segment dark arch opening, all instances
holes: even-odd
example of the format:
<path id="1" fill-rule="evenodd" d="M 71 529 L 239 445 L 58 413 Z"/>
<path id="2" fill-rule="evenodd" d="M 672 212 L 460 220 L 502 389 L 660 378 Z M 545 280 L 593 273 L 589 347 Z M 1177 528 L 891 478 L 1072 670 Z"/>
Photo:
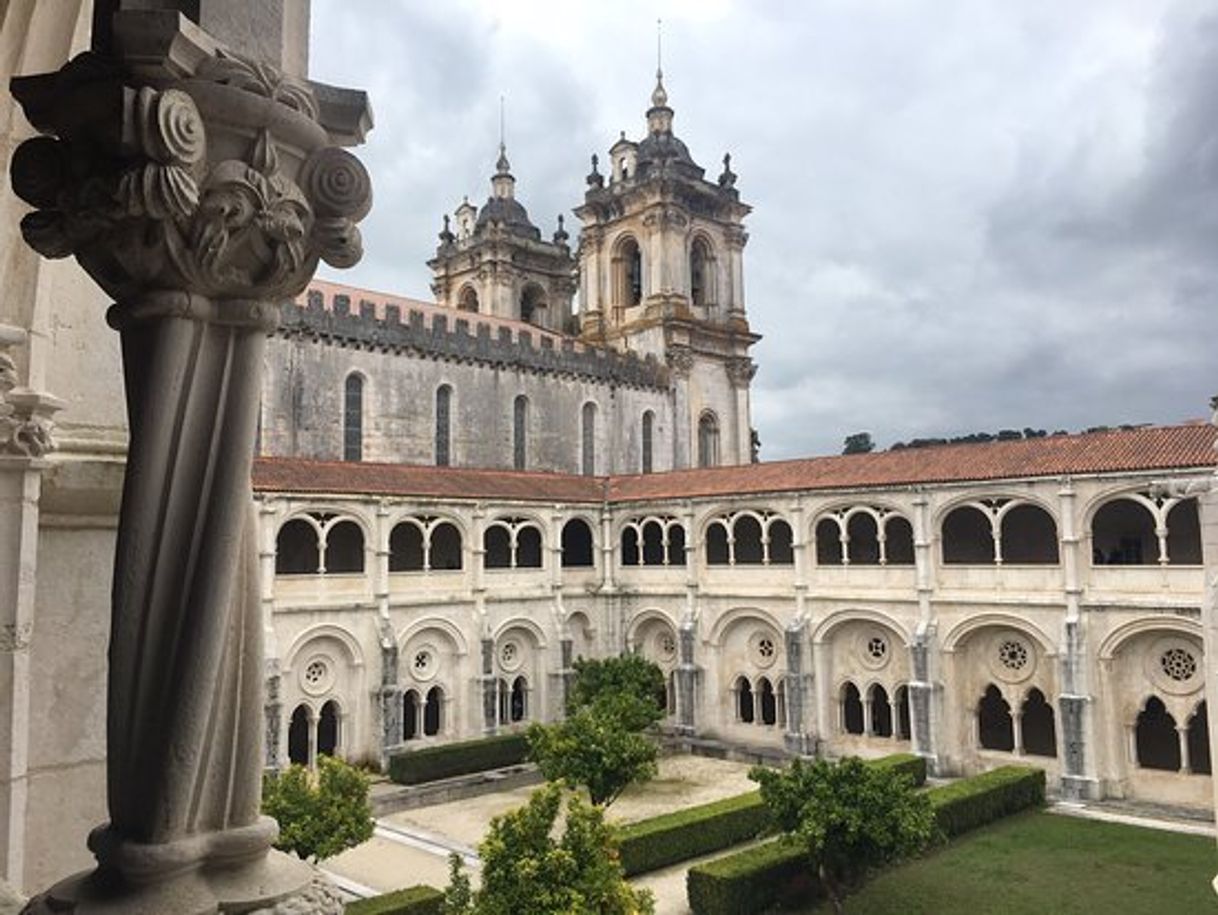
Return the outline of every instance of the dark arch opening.
<path id="1" fill-rule="evenodd" d="M 761 712 L 761 720 L 763 725 L 774 725 L 777 720 L 776 696 L 773 686 L 768 678 L 762 677 L 759 682 L 759 689 Z"/>
<path id="2" fill-rule="evenodd" d="M 978 727 L 980 744 L 983 749 L 1012 752 L 1014 748 L 1014 735 L 1013 722 L 1009 705 L 995 685 L 989 684 L 978 706 Z"/>
<path id="3" fill-rule="evenodd" d="M 835 519 L 825 518 L 818 522 L 815 529 L 817 565 L 829 566 L 842 564 L 842 555 L 840 531 L 838 524 Z"/>
<path id="4" fill-rule="evenodd" d="M 1207 703 L 1203 700 L 1198 705 L 1188 722 L 1187 733 L 1187 741 L 1190 769 L 1193 774 L 1211 774 L 1211 761 L 1210 746 L 1208 734 Z"/>
<path id="5" fill-rule="evenodd" d="M 944 564 L 992 564 L 995 558 L 992 527 L 989 517 L 975 506 L 965 505 L 954 509 L 944 520 L 942 526 L 942 551 Z"/>
<path id="6" fill-rule="evenodd" d="M 597 409 L 595 404 L 591 402 L 586 402 L 581 409 L 581 470 L 583 475 L 588 476 L 596 475 L 596 419 Z"/>
<path id="7" fill-rule="evenodd" d="M 339 739 L 339 715 L 337 703 L 331 700 L 323 705 L 319 716 L 317 728 L 317 751 L 319 755 L 333 756 L 338 747 Z"/>
<path id="8" fill-rule="evenodd" d="M 742 723 L 754 723 L 754 699 L 752 687 L 748 679 L 742 676 L 738 678 L 736 685 L 738 717 Z"/>
<path id="9" fill-rule="evenodd" d="M 484 567 L 488 569 L 502 569 L 511 567 L 511 539 L 508 530 L 501 525 L 492 525 L 485 530 L 483 539 L 484 557 Z"/>
<path id="10" fill-rule="evenodd" d="M 356 522 L 343 520 L 336 523 L 328 529 L 326 537 L 325 565 L 327 573 L 359 573 L 364 571 L 365 560 L 363 531 Z"/>
<path id="11" fill-rule="evenodd" d="M 440 522 L 432 528 L 429 540 L 429 569 L 448 571 L 461 569 L 463 564 L 462 536 L 457 527 L 449 522 Z"/>
<path id="12" fill-rule="evenodd" d="M 443 706 L 443 690 L 438 686 L 434 686 L 427 692 L 423 716 L 423 733 L 427 736 L 433 736 L 439 734 L 442 728 Z"/>
<path id="13" fill-rule="evenodd" d="M 542 540 L 540 532 L 537 528 L 531 525 L 526 525 L 519 528 L 516 533 L 516 550 L 517 560 L 516 564 L 518 568 L 540 568 L 542 564 Z"/>
<path id="14" fill-rule="evenodd" d="M 562 530 L 562 567 L 590 567 L 594 565 L 593 535 L 589 526 L 583 519 L 575 518 L 567 521 Z"/>
<path id="15" fill-rule="evenodd" d="M 670 564 L 684 566 L 686 562 L 685 551 L 686 547 L 684 527 L 677 522 L 668 526 L 668 538 L 667 559 Z"/>
<path id="16" fill-rule="evenodd" d="M 544 323 L 547 305 L 544 289 L 536 284 L 530 284 L 525 287 L 521 297 L 521 320 L 528 323 Z"/>
<path id="17" fill-rule="evenodd" d="M 1092 520 L 1092 551 L 1093 565 L 1155 565 L 1158 559 L 1158 544 L 1153 515 L 1145 505 L 1131 499 L 1117 498 L 1103 505 L 1095 514 Z"/>
<path id="18" fill-rule="evenodd" d="M 709 251 L 706 243 L 703 239 L 699 238 L 692 243 L 690 255 L 690 294 L 692 304 L 696 306 L 706 306 L 708 298 L 709 284 L 708 266 L 710 259 Z"/>
<path id="19" fill-rule="evenodd" d="M 1143 768 L 1170 771 L 1177 771 L 1181 768 L 1180 745 L 1175 721 L 1159 698 L 1151 696 L 1137 718 L 1135 729 L 1135 742 L 1138 765 Z"/>
<path id="20" fill-rule="evenodd" d="M 653 469 L 654 423 L 654 413 L 650 410 L 644 412 L 642 419 L 641 464 L 642 473 L 651 473 Z"/>
<path id="21" fill-rule="evenodd" d="M 527 428 L 528 398 L 523 395 L 518 395 L 513 402 L 513 465 L 515 470 L 525 470 L 527 463 Z"/>
<path id="22" fill-rule="evenodd" d="M 424 566 L 424 541 L 423 532 L 417 524 L 411 521 L 402 521 L 393 528 L 390 535 L 389 572 L 423 571 Z"/>
<path id="23" fill-rule="evenodd" d="M 851 682 L 847 681 L 842 687 L 841 691 L 842 713 L 842 727 L 847 734 L 860 735 L 864 734 L 864 712 L 859 689 Z"/>
<path id="24" fill-rule="evenodd" d="M 898 565 L 907 566 L 915 564 L 915 556 L 912 525 L 906 518 L 898 515 L 890 515 L 885 520 L 885 557 L 888 565 Z"/>
<path id="25" fill-rule="evenodd" d="M 317 531 L 308 521 L 298 518 L 286 522 L 280 529 L 277 535 L 275 568 L 276 574 L 308 574 L 317 573 L 319 566 L 319 545 Z"/>
<path id="26" fill-rule="evenodd" d="M 868 699 L 871 709 L 871 732 L 873 736 L 887 738 L 892 737 L 893 732 L 892 711 L 887 692 L 885 688 L 879 684 L 874 684 L 869 691 Z"/>
<path id="27" fill-rule="evenodd" d="M 761 564 L 763 560 L 762 528 L 757 519 L 750 515 L 742 515 L 737 517 L 733 526 L 735 560 L 737 564 Z"/>
<path id="28" fill-rule="evenodd" d="M 308 766 L 309 762 L 309 712 L 307 707 L 299 704 L 293 711 L 290 721 L 288 736 L 288 749 L 289 761 L 293 764 Z"/>
<path id="29" fill-rule="evenodd" d="M 346 377 L 344 388 L 343 435 L 343 453 L 345 461 L 362 461 L 362 431 L 363 379 L 359 374 L 353 373 Z"/>
<path id="30" fill-rule="evenodd" d="M 709 411 L 705 411 L 699 419 L 698 428 L 698 467 L 705 467 L 718 466 L 720 462 L 719 447 L 719 424 L 715 415 Z"/>
<path id="31" fill-rule="evenodd" d="M 466 285 L 461 291 L 458 303 L 458 310 L 466 312 L 477 313 L 479 310 L 479 300 L 476 290 L 471 286 Z"/>
<path id="32" fill-rule="evenodd" d="M 785 520 L 779 519 L 770 520 L 768 528 L 768 554 L 770 564 L 776 564 L 789 565 L 793 564 L 793 535 L 791 527 Z"/>
<path id="33" fill-rule="evenodd" d="M 435 433 L 434 452 L 436 466 L 449 466 L 451 458 L 451 410 L 452 388 L 448 385 L 441 385 L 436 392 L 435 415 Z"/>
<path id="34" fill-rule="evenodd" d="M 1166 521 L 1168 529 L 1167 542 L 1168 562 L 1173 565 L 1201 565 L 1203 561 L 1197 501 L 1194 497 L 1178 502 L 1168 513 Z"/>
<path id="35" fill-rule="evenodd" d="M 708 565 L 727 565 L 729 561 L 729 552 L 726 528 L 720 522 L 713 522 L 706 528 L 706 557 Z"/>
<path id="36" fill-rule="evenodd" d="M 510 722 L 511 700 L 511 693 L 507 681 L 500 677 L 496 682 L 496 693 L 498 701 L 498 724 L 505 725 Z"/>
<path id="37" fill-rule="evenodd" d="M 1054 710 L 1040 690 L 1033 687 L 1024 700 L 1021 711 L 1021 725 L 1023 749 L 1026 754 L 1050 757 L 1057 757 L 1054 715 Z"/>
<path id="38" fill-rule="evenodd" d="M 524 721 L 528 713 L 528 691 L 527 680 L 522 676 L 518 676 L 513 682 L 511 690 L 510 707 L 510 721 L 515 722 Z"/>
<path id="39" fill-rule="evenodd" d="M 665 558 L 664 542 L 664 528 L 658 521 L 652 520 L 644 524 L 642 530 L 643 534 L 642 559 L 644 565 L 663 565 Z"/>
<path id="40" fill-rule="evenodd" d="M 638 305 L 642 299 L 642 257 L 638 243 L 632 238 L 625 238 L 619 249 L 619 289 L 620 301 L 627 307 Z"/>
<path id="41" fill-rule="evenodd" d="M 896 735 L 898 739 L 907 740 L 911 739 L 911 727 L 909 693 L 908 687 L 903 685 L 896 689 L 896 701 L 898 714 Z"/>
<path id="42" fill-rule="evenodd" d="M 1002 550 L 1003 562 L 1013 564 L 1059 564 L 1057 525 L 1051 515 L 1041 507 L 1030 504 L 1021 504 L 1010 509 L 1003 517 L 1001 522 Z"/>
<path id="43" fill-rule="evenodd" d="M 419 737 L 419 697 L 416 691 L 412 689 L 405 692 L 402 698 L 402 739 L 406 741 Z"/>
<path id="44" fill-rule="evenodd" d="M 636 565 L 640 564 L 641 557 L 638 534 L 637 530 L 632 525 L 623 529 L 621 536 L 621 565 Z"/>
<path id="45" fill-rule="evenodd" d="M 878 527 L 874 518 L 866 512 L 860 512 L 853 515 L 848 522 L 847 529 L 849 538 L 848 553 L 851 564 L 864 565 L 879 565 L 880 557 L 878 534 Z"/>

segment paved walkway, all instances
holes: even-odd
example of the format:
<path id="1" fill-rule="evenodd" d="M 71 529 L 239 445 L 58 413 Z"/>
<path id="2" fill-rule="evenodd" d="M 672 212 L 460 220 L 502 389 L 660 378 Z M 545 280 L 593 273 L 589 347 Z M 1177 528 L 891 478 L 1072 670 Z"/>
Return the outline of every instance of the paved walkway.
<path id="1" fill-rule="evenodd" d="M 1214 824 L 1187 814 L 1176 814 L 1160 808 L 1153 814 L 1139 812 L 1127 805 L 1111 806 L 1102 802 L 1084 803 L 1080 802 L 1056 801 L 1049 804 L 1048 811 L 1057 814 L 1192 835 L 1199 835 L 1213 838 L 1217 835 Z"/>

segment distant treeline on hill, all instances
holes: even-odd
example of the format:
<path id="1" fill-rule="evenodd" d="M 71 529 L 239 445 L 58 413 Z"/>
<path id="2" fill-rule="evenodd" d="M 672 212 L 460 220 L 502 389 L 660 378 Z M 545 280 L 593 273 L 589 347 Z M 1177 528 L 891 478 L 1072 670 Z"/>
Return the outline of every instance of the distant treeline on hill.
<path id="1" fill-rule="evenodd" d="M 1026 440 L 1071 434 L 1065 430 L 1059 430 L 1049 433 L 1045 430 L 1026 427 L 1022 431 L 1014 429 L 1003 429 L 995 433 L 979 432 L 948 438 L 937 437 L 913 439 L 907 442 L 897 442 L 891 445 L 889 450 L 894 451 L 944 445 L 985 443 L 997 441 L 1007 441 Z M 1118 430 L 1129 431 L 1149 424 L 1123 424 L 1116 426 L 1098 425 L 1082 430 L 1085 434 Z"/>

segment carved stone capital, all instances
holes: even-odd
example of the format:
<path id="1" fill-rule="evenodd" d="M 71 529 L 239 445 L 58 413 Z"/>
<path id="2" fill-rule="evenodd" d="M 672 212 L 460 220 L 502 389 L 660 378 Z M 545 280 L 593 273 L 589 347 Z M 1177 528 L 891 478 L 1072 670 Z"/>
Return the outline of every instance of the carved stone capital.
<path id="1" fill-rule="evenodd" d="M 750 357 L 731 358 L 726 364 L 726 369 L 729 379 L 734 387 L 741 388 L 749 385 L 756 372 L 756 366 Z"/>
<path id="2" fill-rule="evenodd" d="M 666 361 L 671 371 L 678 377 L 688 377 L 693 367 L 693 351 L 687 346 L 678 344 L 669 346 L 666 355 Z"/>

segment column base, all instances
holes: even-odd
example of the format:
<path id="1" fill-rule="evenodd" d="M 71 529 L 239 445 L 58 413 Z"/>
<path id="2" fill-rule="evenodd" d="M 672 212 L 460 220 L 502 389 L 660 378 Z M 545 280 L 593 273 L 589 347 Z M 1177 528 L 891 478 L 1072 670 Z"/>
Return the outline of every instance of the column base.
<path id="1" fill-rule="evenodd" d="M 1097 779 L 1082 776 L 1068 775 L 1061 775 L 1060 780 L 1061 795 L 1064 799 L 1073 801 L 1096 800 L 1100 798 L 1100 784 Z"/>
<path id="2" fill-rule="evenodd" d="M 190 871 L 153 884 L 133 885 L 100 868 L 69 877 L 29 901 L 21 915 L 197 915 L 342 915 L 344 907 L 337 890 L 308 863 L 273 849 L 262 860 L 234 868 L 207 868 Z"/>

